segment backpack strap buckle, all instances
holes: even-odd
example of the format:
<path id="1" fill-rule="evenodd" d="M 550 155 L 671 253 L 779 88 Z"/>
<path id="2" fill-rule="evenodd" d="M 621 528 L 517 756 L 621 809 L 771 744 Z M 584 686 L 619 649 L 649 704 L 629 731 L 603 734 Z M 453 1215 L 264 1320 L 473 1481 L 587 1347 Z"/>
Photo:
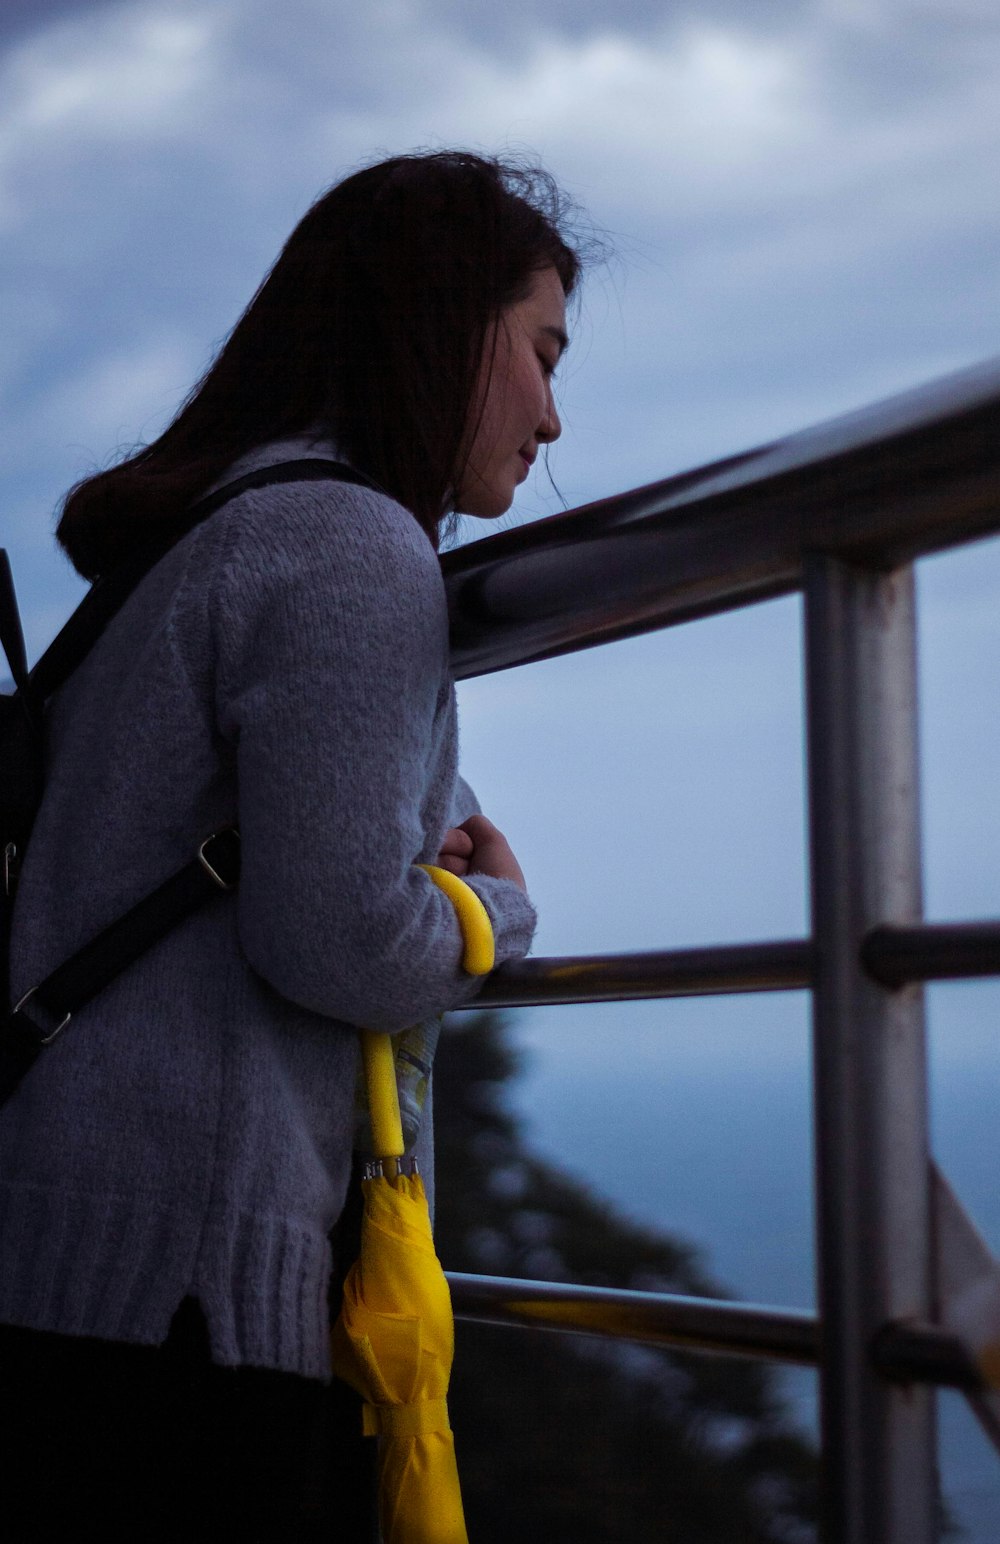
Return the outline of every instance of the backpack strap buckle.
<path id="1" fill-rule="evenodd" d="M 4 893 L 9 899 L 13 895 L 16 883 L 18 868 L 18 857 L 16 844 L 12 841 L 8 841 L 5 846 L 3 856 L 3 887 Z"/>
<path id="2" fill-rule="evenodd" d="M 46 1033 L 45 1029 L 26 1015 L 21 1016 L 19 1028 L 31 1034 L 39 1046 L 46 1046 L 52 1043 L 68 1024 L 72 1016 L 71 1012 L 66 1012 L 57 1025 Z M 10 1012 L 9 1023 L 19 1016 L 23 1008 L 35 995 L 38 988 L 34 987 L 27 991 Z"/>
<path id="3" fill-rule="evenodd" d="M 240 837 L 237 827 L 226 827 L 211 835 L 202 842 L 198 850 L 198 860 L 204 870 L 223 892 L 233 889 L 238 882 L 240 869 Z"/>

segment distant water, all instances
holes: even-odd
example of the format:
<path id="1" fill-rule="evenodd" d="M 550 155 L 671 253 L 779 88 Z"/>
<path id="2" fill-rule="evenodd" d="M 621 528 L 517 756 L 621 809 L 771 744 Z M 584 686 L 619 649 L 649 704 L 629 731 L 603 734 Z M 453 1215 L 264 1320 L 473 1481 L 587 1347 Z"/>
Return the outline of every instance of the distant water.
<path id="1" fill-rule="evenodd" d="M 515 1038 L 526 1054 L 526 1069 L 514 1093 L 533 1145 L 633 1216 L 698 1244 L 704 1263 L 723 1286 L 754 1302 L 803 1307 L 814 1306 L 808 1003 L 803 994 L 531 1010 L 517 1016 Z M 1000 1249 L 1000 1187 L 996 1182 L 1000 1144 L 1000 984 L 987 982 L 933 988 L 930 999 L 933 1145 L 937 1158 L 994 1249 Z M 986 1443 L 960 1395 L 939 1396 L 940 1452 L 944 1493 L 966 1544 L 995 1544 L 1000 1534 L 1000 1456 Z M 804 1427 L 816 1429 L 816 1377 L 804 1369 L 783 1374 L 786 1391 Z"/>

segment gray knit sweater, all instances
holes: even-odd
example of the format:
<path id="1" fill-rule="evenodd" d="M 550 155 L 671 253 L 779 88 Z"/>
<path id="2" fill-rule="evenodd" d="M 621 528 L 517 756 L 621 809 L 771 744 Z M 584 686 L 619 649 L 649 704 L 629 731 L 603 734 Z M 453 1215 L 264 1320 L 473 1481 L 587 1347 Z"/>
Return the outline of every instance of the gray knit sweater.
<path id="1" fill-rule="evenodd" d="M 461 938 L 452 906 L 416 865 L 436 857 L 444 830 L 477 808 L 457 773 L 456 712 L 443 581 L 432 545 L 411 515 L 388 497 L 354 486 L 310 481 L 245 492 L 187 537 L 146 577 L 51 707 L 49 783 L 23 871 L 12 952 L 14 999 L 191 856 L 207 833 L 235 820 L 242 831 L 242 883 L 178 928 L 73 1019 L 0 1114 L 0 1322 L 140 1343 L 160 1343 L 183 1296 L 197 1295 L 208 1319 L 214 1360 L 327 1376 L 328 1232 L 341 1211 L 350 1168 L 358 1025 L 394 1031 L 469 1000 L 480 984 L 461 972 Z M 495 927 L 498 964 L 527 952 L 535 920 L 530 901 L 511 881 L 474 878 Z M 266 463 L 320 453 L 314 443 L 287 441 L 238 462 L 225 480 Z M 429 1168 L 429 1119 L 417 1147 Z"/>

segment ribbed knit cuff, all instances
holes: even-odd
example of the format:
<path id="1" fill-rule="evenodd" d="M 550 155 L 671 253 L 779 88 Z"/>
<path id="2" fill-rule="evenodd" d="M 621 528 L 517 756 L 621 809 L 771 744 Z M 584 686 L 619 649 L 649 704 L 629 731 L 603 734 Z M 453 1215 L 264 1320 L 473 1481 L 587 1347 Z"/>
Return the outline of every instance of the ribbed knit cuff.
<path id="1" fill-rule="evenodd" d="M 493 925 L 496 951 L 496 965 L 522 958 L 529 951 L 537 923 L 537 915 L 532 902 L 525 892 L 511 880 L 478 875 L 467 877 L 467 882 L 484 903 Z"/>

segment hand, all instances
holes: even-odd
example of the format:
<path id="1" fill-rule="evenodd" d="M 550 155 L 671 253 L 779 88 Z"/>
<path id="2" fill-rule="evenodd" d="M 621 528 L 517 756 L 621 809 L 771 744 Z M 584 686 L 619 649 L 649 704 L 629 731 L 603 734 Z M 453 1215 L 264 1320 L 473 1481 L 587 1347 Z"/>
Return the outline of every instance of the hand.
<path id="1" fill-rule="evenodd" d="M 468 871 L 474 848 L 473 839 L 464 829 L 452 828 L 445 832 L 442 847 L 435 861 L 435 865 L 452 873 L 459 877 L 465 877 Z"/>
<path id="2" fill-rule="evenodd" d="M 471 841 L 472 851 L 466 862 L 466 874 L 477 873 L 499 878 L 510 879 L 522 889 L 527 890 L 522 871 L 505 837 L 484 815 L 472 815 L 456 830 L 448 833 L 449 837 L 463 835 Z"/>

